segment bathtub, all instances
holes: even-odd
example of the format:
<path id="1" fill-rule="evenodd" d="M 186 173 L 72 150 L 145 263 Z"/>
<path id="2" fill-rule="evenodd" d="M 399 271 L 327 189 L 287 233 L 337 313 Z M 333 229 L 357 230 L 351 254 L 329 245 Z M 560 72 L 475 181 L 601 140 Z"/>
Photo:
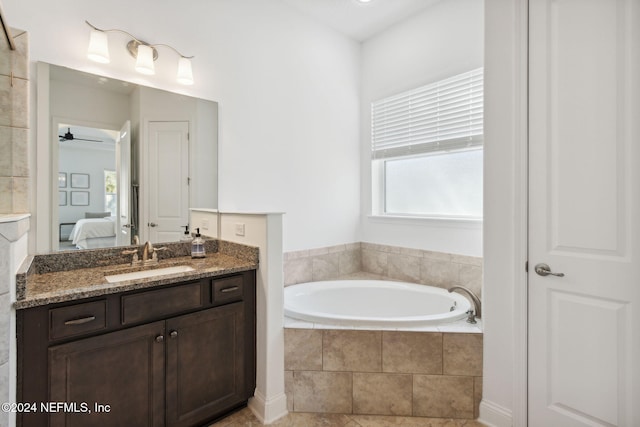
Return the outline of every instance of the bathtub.
<path id="1" fill-rule="evenodd" d="M 284 308 L 285 316 L 296 319 L 329 325 L 365 327 L 369 326 L 397 328 L 436 325 L 447 322 L 452 322 L 466 317 L 466 312 L 471 308 L 470 303 L 464 296 L 435 287 L 402 282 L 375 280 L 338 280 L 332 281 L 309 282 L 286 287 L 284 291 Z"/>

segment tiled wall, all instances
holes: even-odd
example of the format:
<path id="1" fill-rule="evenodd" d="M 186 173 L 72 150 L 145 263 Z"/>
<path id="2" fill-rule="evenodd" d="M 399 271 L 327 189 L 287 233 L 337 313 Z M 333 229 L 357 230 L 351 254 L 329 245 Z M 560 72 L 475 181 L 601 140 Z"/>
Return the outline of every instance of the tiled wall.
<path id="1" fill-rule="evenodd" d="M 344 276 L 353 273 L 360 272 L 362 264 L 361 259 L 361 243 L 347 244 L 301 251 L 284 253 L 284 285 L 288 285 L 313 281 L 329 280 Z"/>
<path id="2" fill-rule="evenodd" d="M 11 310 L 11 286 L 15 284 L 15 267 L 13 263 L 16 255 L 14 245 L 28 230 L 28 219 L 21 219 L 16 222 L 6 220 L 12 214 L 29 213 L 28 194 L 28 125 L 29 121 L 28 108 L 29 99 L 28 64 L 28 38 L 26 33 L 19 30 L 11 29 L 17 50 L 11 51 L 4 35 L 0 36 L 0 216 L 4 217 L 0 225 L 0 402 L 16 401 L 10 390 L 10 364 L 11 332 L 10 328 Z M 4 412 L 0 414 L 0 426 L 9 425 L 15 421 L 15 415 Z"/>
<path id="3" fill-rule="evenodd" d="M 358 272 L 364 272 L 399 280 L 441 287 L 460 285 L 466 286 L 481 297 L 482 277 L 482 258 L 368 243 L 363 242 L 287 253 L 284 254 L 284 279 L 285 285 L 314 281 L 334 279 Z"/>
<path id="4" fill-rule="evenodd" d="M 28 193 L 28 122 L 29 118 L 28 109 L 29 100 L 28 61 L 28 36 L 24 31 L 13 29 L 11 31 L 15 39 L 16 51 L 10 50 L 4 34 L 0 38 L 0 214 L 25 213 L 29 212 Z"/>
<path id="5" fill-rule="evenodd" d="M 288 410 L 294 412 L 311 412 L 474 419 L 478 417 L 478 408 L 482 393 L 482 334 L 314 329 L 285 329 L 285 382 Z"/>

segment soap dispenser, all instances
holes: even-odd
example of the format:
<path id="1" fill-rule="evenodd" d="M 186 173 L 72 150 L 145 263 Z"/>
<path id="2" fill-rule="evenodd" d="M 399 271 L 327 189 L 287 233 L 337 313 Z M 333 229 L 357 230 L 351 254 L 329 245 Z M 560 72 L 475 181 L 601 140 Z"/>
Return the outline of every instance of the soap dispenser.
<path id="1" fill-rule="evenodd" d="M 193 239 L 189 231 L 189 226 L 188 223 L 185 227 L 184 225 L 185 231 L 181 239 L 181 241 L 186 242 L 191 242 Z"/>
<path id="2" fill-rule="evenodd" d="M 191 254 L 192 258 L 204 258 L 205 254 L 204 239 L 202 238 L 198 227 L 196 230 L 196 235 L 191 244 Z"/>

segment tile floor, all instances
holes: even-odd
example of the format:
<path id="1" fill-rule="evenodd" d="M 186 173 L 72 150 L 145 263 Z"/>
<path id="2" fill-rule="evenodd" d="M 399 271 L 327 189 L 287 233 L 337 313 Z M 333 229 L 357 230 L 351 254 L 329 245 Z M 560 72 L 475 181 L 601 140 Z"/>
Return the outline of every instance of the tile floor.
<path id="1" fill-rule="evenodd" d="M 397 426 L 406 427 L 484 427 L 482 423 L 473 420 L 407 417 L 355 415 L 331 414 L 306 413 L 290 413 L 270 426 L 279 427 L 393 427 Z M 247 407 L 209 426 L 210 427 L 253 427 L 264 426 L 255 417 Z"/>

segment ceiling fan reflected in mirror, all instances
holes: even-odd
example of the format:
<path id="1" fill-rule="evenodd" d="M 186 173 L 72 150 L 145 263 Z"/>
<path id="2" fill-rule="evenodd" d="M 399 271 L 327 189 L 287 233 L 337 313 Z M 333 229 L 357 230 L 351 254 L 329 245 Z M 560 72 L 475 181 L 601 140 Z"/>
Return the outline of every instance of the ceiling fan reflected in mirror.
<path id="1" fill-rule="evenodd" d="M 68 130 L 64 135 L 59 135 L 59 138 L 60 142 L 65 141 L 71 141 L 75 140 L 80 141 L 99 142 L 103 142 L 102 140 L 90 139 L 80 138 L 74 137 L 74 136 L 71 132 L 69 127 Z"/>

